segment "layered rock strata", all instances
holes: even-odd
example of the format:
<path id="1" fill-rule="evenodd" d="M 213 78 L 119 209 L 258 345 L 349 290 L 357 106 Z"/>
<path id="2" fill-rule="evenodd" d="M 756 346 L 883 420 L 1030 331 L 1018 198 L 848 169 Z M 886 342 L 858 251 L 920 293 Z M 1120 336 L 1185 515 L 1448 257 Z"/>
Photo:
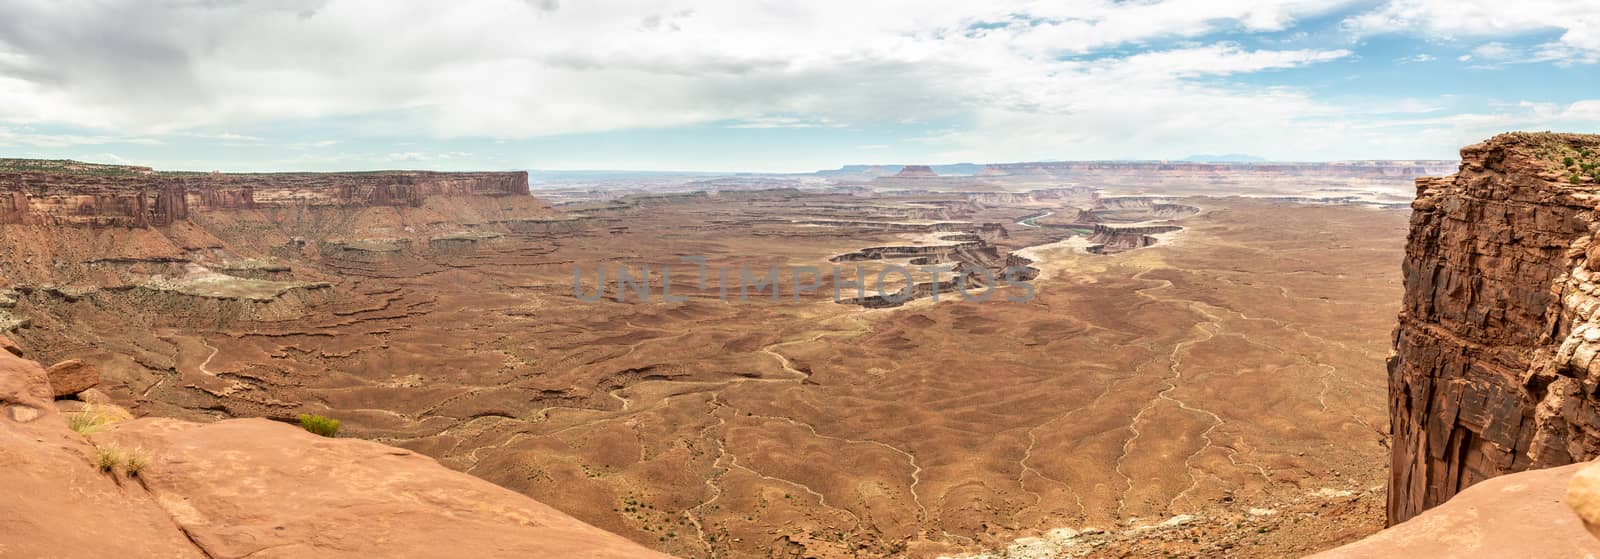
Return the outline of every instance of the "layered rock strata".
<path id="1" fill-rule="evenodd" d="M 1390 524 L 1402 522 L 1486 479 L 1512 472 L 1570 464 L 1600 455 L 1600 416 L 1596 394 L 1600 387 L 1600 309 L 1600 245 L 1593 236 L 1600 227 L 1600 185 L 1581 173 L 1582 163 L 1600 149 L 1600 136 L 1519 133 L 1503 135 L 1463 149 L 1460 170 L 1451 177 L 1418 179 L 1404 270 L 1405 295 L 1389 363 L 1392 457 L 1387 513 Z"/>
<path id="2" fill-rule="evenodd" d="M 0 224 L 11 223 L 117 226 L 159 226 L 187 219 L 191 212 L 227 209 L 253 209 L 310 206 L 420 206 L 430 196 L 497 196 L 529 194 L 526 172 L 443 173 L 416 171 L 357 173 L 207 174 L 201 173 L 144 173 L 120 175 L 84 175 L 53 172 L 0 170 Z"/>

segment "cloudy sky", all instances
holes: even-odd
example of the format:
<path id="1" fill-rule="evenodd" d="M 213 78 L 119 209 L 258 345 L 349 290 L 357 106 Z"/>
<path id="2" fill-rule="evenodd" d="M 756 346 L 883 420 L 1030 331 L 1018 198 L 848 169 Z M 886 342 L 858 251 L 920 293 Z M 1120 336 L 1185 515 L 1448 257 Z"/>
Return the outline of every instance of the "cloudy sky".
<path id="1" fill-rule="evenodd" d="M 200 170 L 426 168 L 640 169 L 806 171 L 852 163 L 934 163 L 1082 159 L 1168 159 L 1200 154 L 1247 154 L 1279 160 L 1453 158 L 1458 147 L 1508 129 L 1600 130 L 1600 2 L 1592 0 L 1208 0 L 1126 1 L 1066 0 L 455 0 L 448 2 L 385 0 L 0 0 L 0 156 L 60 157 Z"/>

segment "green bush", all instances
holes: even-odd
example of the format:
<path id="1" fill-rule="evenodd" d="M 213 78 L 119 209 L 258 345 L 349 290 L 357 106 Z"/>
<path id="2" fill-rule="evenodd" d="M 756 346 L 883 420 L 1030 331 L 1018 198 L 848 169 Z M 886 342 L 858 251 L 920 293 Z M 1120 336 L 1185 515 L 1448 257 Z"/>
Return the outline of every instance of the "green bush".
<path id="1" fill-rule="evenodd" d="M 306 430 L 315 434 L 326 437 L 335 437 L 340 427 L 340 421 L 336 419 L 314 414 L 301 414 L 299 418 L 300 425 Z"/>

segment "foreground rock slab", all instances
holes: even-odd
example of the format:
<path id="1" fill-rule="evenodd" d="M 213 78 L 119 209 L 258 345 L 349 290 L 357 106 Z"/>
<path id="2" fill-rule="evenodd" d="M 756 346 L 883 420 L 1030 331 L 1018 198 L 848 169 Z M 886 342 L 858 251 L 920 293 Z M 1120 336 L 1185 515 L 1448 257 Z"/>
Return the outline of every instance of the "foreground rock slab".
<path id="1" fill-rule="evenodd" d="M 409 451 L 361 440 L 323 438 L 287 424 L 261 419 L 243 419 L 207 424 L 152 418 L 123 423 L 95 440 L 111 441 L 123 448 L 143 448 L 151 457 L 151 465 L 139 478 L 189 536 L 214 557 L 507 557 L 634 558 L 666 557 L 491 483 L 444 468 L 432 459 Z"/>
<path id="2" fill-rule="evenodd" d="M 421 557 L 643 559 L 668 557 L 589 525 L 521 495 L 445 467 L 413 452 L 362 440 L 322 438 L 290 425 L 258 418 L 203 424 L 150 417 L 107 426 L 86 436 L 74 432 L 52 402 L 53 392 L 44 369 L 35 363 L 0 352 L 0 488 L 0 557 L 323 558 Z M 96 467 L 97 460 L 109 450 L 121 457 L 112 466 Z"/>
<path id="3" fill-rule="evenodd" d="M 1600 541 L 1590 535 L 1581 519 L 1567 507 L 1568 484 L 1588 463 L 1500 476 L 1470 487 L 1445 503 L 1404 522 L 1358 541 L 1311 557 L 1319 559 L 1385 559 L 1399 557 L 1454 558 L 1511 557 L 1600 557 Z"/>
<path id="4" fill-rule="evenodd" d="M 204 558 L 202 551 L 187 540 L 177 526 L 148 493 L 134 485 L 123 484 L 91 467 L 94 449 L 79 436 L 68 429 L 61 415 L 55 411 L 45 370 L 37 364 L 0 351 L 0 483 L 4 496 L 0 501 L 0 557 L 46 557 L 62 559 L 119 557 Z"/>

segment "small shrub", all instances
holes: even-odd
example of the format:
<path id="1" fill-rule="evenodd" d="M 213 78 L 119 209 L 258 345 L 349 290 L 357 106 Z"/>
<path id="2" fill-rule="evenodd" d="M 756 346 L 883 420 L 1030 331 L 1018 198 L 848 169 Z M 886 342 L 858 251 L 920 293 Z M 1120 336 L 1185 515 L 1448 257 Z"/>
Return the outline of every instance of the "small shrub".
<path id="1" fill-rule="evenodd" d="M 96 446 L 95 464 L 103 473 L 110 473 L 122 467 L 125 462 L 125 457 L 122 451 L 114 446 L 108 446 L 102 447 Z"/>
<path id="2" fill-rule="evenodd" d="M 123 465 L 124 471 L 129 477 L 138 477 L 149 465 L 149 460 L 142 448 L 136 448 L 126 453 Z"/>
<path id="3" fill-rule="evenodd" d="M 340 421 L 336 419 L 314 414 L 303 414 L 299 416 L 300 425 L 306 430 L 317 435 L 327 437 L 335 437 L 340 427 Z"/>

